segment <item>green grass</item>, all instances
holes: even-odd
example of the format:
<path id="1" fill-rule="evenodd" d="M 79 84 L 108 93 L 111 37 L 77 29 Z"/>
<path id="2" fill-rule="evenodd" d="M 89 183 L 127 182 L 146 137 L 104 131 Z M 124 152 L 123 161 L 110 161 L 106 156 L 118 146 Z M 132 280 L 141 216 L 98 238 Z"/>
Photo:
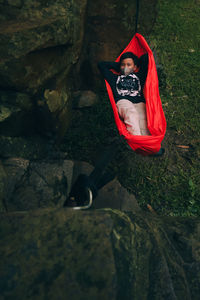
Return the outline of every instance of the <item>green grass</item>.
<path id="1" fill-rule="evenodd" d="M 165 156 L 158 158 L 142 157 L 123 147 L 109 167 L 116 171 L 119 181 L 131 192 L 135 194 L 141 207 L 146 208 L 149 203 L 158 214 L 166 215 L 199 216 L 200 212 L 200 124 L 199 120 L 200 112 L 200 83 L 199 79 L 200 61 L 200 24 L 199 20 L 200 10 L 200 2 L 194 0 L 160 1 L 157 7 L 157 18 L 152 34 L 147 39 L 150 43 L 151 47 L 155 49 L 166 76 L 166 89 L 160 88 L 160 93 L 167 121 L 167 132 L 163 144 L 166 150 Z M 109 142 L 111 137 L 117 135 L 112 112 L 106 92 L 100 94 L 100 101 L 96 106 L 80 111 L 75 112 L 72 124 L 63 142 L 60 146 L 62 150 L 67 151 L 69 158 L 87 161 L 94 164 L 96 156 Z M 190 148 L 180 148 L 176 145 L 188 146 Z"/>
<path id="2" fill-rule="evenodd" d="M 174 1 L 159 1 L 158 12 L 158 17 L 154 28 L 154 32 L 151 36 L 152 46 L 155 40 L 155 46 L 158 52 L 159 58 L 164 67 L 167 78 L 167 91 L 162 91 L 167 105 L 166 113 L 168 120 L 168 127 L 175 129 L 187 135 L 187 139 L 193 136 L 191 135 L 199 133 L 200 126 L 198 120 L 200 110 L 199 101 L 200 82 L 199 81 L 200 59 L 200 24 L 199 20 L 200 8 L 200 2 L 195 0 L 191 1 L 186 1 L 182 0 Z"/>
<path id="3" fill-rule="evenodd" d="M 165 90 L 161 90 L 161 97 L 163 101 L 168 127 L 168 137 L 166 141 L 169 152 L 169 156 L 168 167 L 174 166 L 171 174 L 165 173 L 164 179 L 171 192 L 163 198 L 168 207 L 172 209 L 171 214 L 195 215 L 199 215 L 200 211 L 200 166 L 199 162 L 200 154 L 200 125 L 199 121 L 200 111 L 200 94 L 200 83 L 199 79 L 200 61 L 200 24 L 199 20 L 200 10 L 200 1 L 189 1 L 182 0 L 176 1 L 170 1 L 159 1 L 158 8 L 158 17 L 155 24 L 154 31 L 151 35 L 152 44 L 155 48 L 159 58 L 164 68 L 167 80 L 167 86 Z M 174 146 L 177 144 L 188 145 L 190 149 L 186 150 Z"/>

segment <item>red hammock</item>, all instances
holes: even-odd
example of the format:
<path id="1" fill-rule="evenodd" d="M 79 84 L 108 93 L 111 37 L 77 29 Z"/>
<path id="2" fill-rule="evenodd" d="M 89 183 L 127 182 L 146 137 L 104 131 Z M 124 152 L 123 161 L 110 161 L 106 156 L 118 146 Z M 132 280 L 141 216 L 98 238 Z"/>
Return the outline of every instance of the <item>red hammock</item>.
<path id="1" fill-rule="evenodd" d="M 146 80 L 143 91 L 146 102 L 147 124 L 149 130 L 151 134 L 150 136 L 146 136 L 132 135 L 128 132 L 124 123 L 120 118 L 117 109 L 115 101 L 113 95 L 112 90 L 108 82 L 105 80 L 108 93 L 112 107 L 116 124 L 120 135 L 123 135 L 129 145 L 134 151 L 143 155 L 149 155 L 157 153 L 161 147 L 161 143 L 164 137 L 166 130 L 166 122 L 159 94 L 159 89 L 157 73 L 156 67 L 152 51 L 151 50 L 143 36 L 137 33 L 136 33 L 133 38 L 128 45 L 116 60 L 118 62 L 122 53 L 127 52 L 132 52 L 139 57 L 147 52 L 149 60 L 148 67 L 148 72 Z"/>

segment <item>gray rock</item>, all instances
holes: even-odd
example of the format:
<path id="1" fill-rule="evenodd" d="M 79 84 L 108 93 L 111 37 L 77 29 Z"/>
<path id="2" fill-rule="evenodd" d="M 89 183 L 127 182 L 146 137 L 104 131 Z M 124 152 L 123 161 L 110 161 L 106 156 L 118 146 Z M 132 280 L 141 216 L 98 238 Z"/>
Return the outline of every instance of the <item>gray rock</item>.
<path id="1" fill-rule="evenodd" d="M 7 120 L 14 114 L 16 114 L 21 111 L 19 108 L 6 105 L 4 105 L 0 104 L 0 126 L 2 123 L 3 122 Z"/>
<path id="2" fill-rule="evenodd" d="M 14 136 L 27 135 L 31 135 L 35 130 L 35 118 L 34 113 L 33 102 L 30 96 L 24 93 L 19 93 L 11 91 L 0 91 L 0 134 L 3 135 Z"/>
<path id="3" fill-rule="evenodd" d="M 5 104 L 18 107 L 20 109 L 26 111 L 24 112 L 32 111 L 33 107 L 33 99 L 28 94 L 24 93 L 16 92 L 7 90 L 5 91 L 0 91 L 0 100 L 1 104 Z"/>
<path id="4" fill-rule="evenodd" d="M 41 207 L 62 207 L 68 196 L 72 186 L 80 174 L 84 174 L 89 175 L 94 168 L 86 162 L 73 161 L 62 159 L 30 161 L 22 158 L 10 158 L 2 160 L 2 177 L 5 172 L 7 176 L 4 181 L 4 184 L 1 188 L 3 196 L 4 194 L 4 202 L 8 211 L 18 211 L 35 209 Z M 112 208 L 127 211 L 139 211 L 139 207 L 134 195 L 129 194 L 125 188 L 121 186 L 119 182 L 115 179 L 107 184 L 98 192 L 98 196 L 94 199 L 92 208 Z M 3 193 L 3 189 L 6 191 Z"/>
<path id="5" fill-rule="evenodd" d="M 30 162 L 21 158 L 12 158 L 3 161 L 4 169 L 8 175 L 7 182 L 8 191 L 5 199 L 7 210 L 11 211 L 28 210 L 40 207 L 51 207 L 58 206 L 62 207 L 71 187 L 73 168 L 73 161 L 62 160 Z"/>
<path id="6" fill-rule="evenodd" d="M 102 188 L 99 192 L 97 197 L 94 201 L 94 203 L 93 207 L 96 208 L 110 208 L 117 209 L 123 211 L 133 211 L 135 212 L 140 210 L 139 206 L 135 197 L 133 194 L 128 193 L 128 191 L 122 186 L 121 185 L 117 179 L 115 179 L 109 183 Z"/>
<path id="7" fill-rule="evenodd" d="M 73 1 L 59 0 L 51 0 L 47 1 L 31 0 L 22 1 L 18 0 L 8 1 L 1 2 L 0 23 L 0 55 L 1 59 L 0 64 L 0 75 L 1 89 L 19 91 L 30 94 L 33 98 L 38 113 L 34 115 L 36 121 L 37 129 L 41 133 L 46 135 L 48 130 L 57 135 L 58 139 L 62 139 L 69 125 L 70 119 L 70 108 L 71 104 L 69 100 L 71 96 L 72 69 L 74 65 L 78 60 L 81 51 L 84 32 L 85 13 L 87 0 L 77 0 Z M 17 108 L 10 107 L 10 112 L 8 112 L 8 107 L 3 109 L 4 118 L 9 114 L 14 116 L 1 128 L 1 134 L 11 136 L 28 135 L 27 130 L 34 126 L 30 124 L 31 116 L 22 108 L 20 112 Z M 15 120 L 18 123 L 15 129 L 12 125 Z M 27 122 L 27 126 L 23 125 Z"/>
<path id="8" fill-rule="evenodd" d="M 2 212 L 6 210 L 5 204 L 6 188 L 6 184 L 8 180 L 7 175 L 1 161 L 0 162 L 0 212 Z"/>
<path id="9" fill-rule="evenodd" d="M 86 4 L 86 0 L 82 1 L 78 0 L 71 2 L 66 2 L 65 0 L 57 1 L 37 1 L 28 0 L 23 2 L 21 9 L 15 9 L 6 5 L 2 5 L 3 14 L 0 14 L 0 18 L 5 20 L 1 22 L 0 29 L 0 36 L 1 40 L 0 51 L 1 58 L 0 69 L 1 86 L 10 87 L 22 90 L 27 90 L 35 94 L 42 85 L 48 80 L 65 70 L 69 72 L 71 67 L 77 60 L 80 54 L 83 35 L 83 26 Z M 15 4 L 19 1 L 12 2 Z"/>
<path id="10" fill-rule="evenodd" d="M 4 204 L 6 208 L 6 210 L 9 210 L 10 206 L 10 202 L 12 202 L 13 195 L 15 192 L 16 187 L 19 181 L 20 182 L 21 181 L 27 170 L 29 165 L 29 160 L 28 160 L 21 158 L 10 158 L 8 159 L 2 160 L 2 164 L 7 175 L 6 182 L 5 180 L 4 187 L 5 191 L 4 196 Z"/>
<path id="11" fill-rule="evenodd" d="M 26 136 L 31 135 L 35 133 L 35 116 L 34 116 L 32 111 L 28 112 L 24 110 L 23 110 L 19 107 L 6 104 L 4 105 L 0 104 L 0 133 L 1 135 L 12 136 Z"/>
<path id="12" fill-rule="evenodd" d="M 79 91 L 74 93 L 74 95 L 75 99 L 73 104 L 74 108 L 77 108 L 90 107 L 94 105 L 98 102 L 98 97 L 93 91 L 87 90 L 85 91 Z"/>
<path id="13" fill-rule="evenodd" d="M 0 251 L 1 255 L 0 266 L 0 279 L 1 299 L 29 300 L 42 299 L 98 300 L 102 299 L 107 300 L 128 300 L 132 299 L 139 300 L 144 299 L 163 300 L 170 299 L 198 300 L 200 292 L 200 259 L 199 255 L 200 239 L 200 221 L 196 218 L 157 217 L 149 213 L 125 213 L 118 210 L 104 209 L 106 210 L 75 211 L 65 208 L 51 208 L 34 210 L 27 212 L 0 213 Z"/>

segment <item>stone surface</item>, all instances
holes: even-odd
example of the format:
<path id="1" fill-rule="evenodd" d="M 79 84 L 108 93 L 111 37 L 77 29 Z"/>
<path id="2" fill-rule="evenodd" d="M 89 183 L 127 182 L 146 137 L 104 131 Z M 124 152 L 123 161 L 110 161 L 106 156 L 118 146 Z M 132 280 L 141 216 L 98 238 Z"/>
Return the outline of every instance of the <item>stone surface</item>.
<path id="1" fill-rule="evenodd" d="M 91 220 L 82 219 L 79 214 L 72 214 L 66 210 L 62 209 L 60 216 L 52 211 L 48 213 L 44 213 L 44 211 L 33 212 L 33 220 L 30 216 L 29 230 L 25 224 L 24 214 L 20 214 L 16 217 L 24 221 L 18 223 L 19 227 L 14 225 L 16 219 L 12 219 L 13 228 L 9 221 L 3 225 L 4 229 L 1 233 L 1 239 L 3 247 L 1 253 L 5 259 L 1 271 L 1 296 L 10 297 L 14 296 L 17 299 L 40 299 L 44 298 L 53 299 L 114 299 L 116 295 L 116 278 L 113 253 L 110 241 L 110 236 L 112 225 L 112 221 L 108 216 L 102 219 L 100 215 L 96 215 L 96 222 L 100 224 L 94 226 L 92 232 L 90 230 L 91 225 Z M 13 240 L 13 244 L 4 241 L 6 231 L 11 233 L 12 229 L 15 233 Z M 79 234 L 76 235 L 77 228 L 76 227 L 78 221 L 80 227 Z M 18 254 L 13 253 L 13 247 L 14 243 Z M 18 261 L 11 260 L 12 253 Z M 10 255 L 10 262 L 6 261 Z M 100 268 L 104 263 L 104 269 Z M 17 245 L 21 248 L 17 250 Z M 28 274 L 24 271 L 27 270 Z"/>
<path id="2" fill-rule="evenodd" d="M 134 195 L 129 193 L 119 182 L 116 178 L 104 186 L 99 192 L 97 198 L 95 198 L 93 207 L 96 208 L 104 208 L 108 207 L 117 209 L 123 211 L 132 211 L 137 212 L 135 211 L 140 211 L 140 209 L 136 199 Z"/>
<path id="3" fill-rule="evenodd" d="M 30 160 L 18 157 L 13 157 L 1 160 L 1 169 L 0 176 L 3 180 L 0 190 L 2 207 L 9 211 L 25 211 L 42 207 L 62 207 L 68 196 L 71 189 L 72 185 L 80 174 L 84 174 L 89 175 L 93 169 L 91 165 L 85 162 L 75 161 L 75 162 L 61 158 L 47 159 L 31 161 Z M 126 189 L 121 186 L 117 179 L 114 179 L 100 190 L 93 202 L 92 208 L 112 208 L 124 211 L 139 211 L 140 209 L 137 203 L 135 196 L 128 193 Z"/>
<path id="4" fill-rule="evenodd" d="M 33 95 L 47 80 L 52 78 L 63 70 L 68 69 L 76 62 L 79 56 L 83 34 L 83 26 L 86 3 L 86 0 L 82 1 L 78 0 L 74 1 L 33 1 L 29 0 L 24 2 L 22 6 L 19 10 L 14 10 L 12 15 L 12 8 L 5 4 L 1 6 L 3 13 L 1 17 L 5 20 L 1 22 L 0 31 L 1 44 L 0 51 L 1 55 L 0 68 L 1 86 L 32 91 Z"/>
<path id="5" fill-rule="evenodd" d="M 44 158 L 48 155 L 51 150 L 52 147 L 49 143 L 49 141 L 44 139 L 39 136 L 27 137 L 17 137 L 3 136 L 4 135 L 0 136 L 0 157 L 4 158 L 13 157 L 21 157 L 27 159 L 40 159 Z"/>
<path id="6" fill-rule="evenodd" d="M 73 95 L 75 98 L 75 100 L 73 102 L 73 107 L 76 108 L 90 107 L 94 105 L 98 102 L 98 97 L 93 91 L 87 90 L 85 91 L 78 91 L 73 94 Z"/>
<path id="7" fill-rule="evenodd" d="M 33 111 L 27 112 L 23 110 L 18 107 L 5 104 L 6 105 L 0 105 L 0 134 L 3 135 L 13 137 L 27 136 L 35 134 L 36 130 L 35 129 L 35 121 L 36 123 L 35 117 Z"/>
<path id="8" fill-rule="evenodd" d="M 11 91 L 0 91 L 0 134 L 2 135 L 13 136 L 30 135 L 34 133 L 35 129 L 35 121 L 33 101 L 31 97 L 28 94 Z"/>
<path id="9" fill-rule="evenodd" d="M 0 160 L 0 212 L 2 212 L 6 210 L 5 203 L 6 187 L 6 182 L 8 181 L 7 174 L 6 174 L 3 166 Z"/>
<path id="10" fill-rule="evenodd" d="M 32 114 L 28 115 L 26 110 L 26 119 L 24 119 L 25 112 L 22 107 L 19 112 L 18 107 L 8 107 L 6 102 L 2 110 L 2 115 L 7 119 L 13 115 L 13 118 L 2 125 L 1 133 L 4 135 L 16 136 L 26 134 L 20 124 L 26 122 L 31 134 L 36 122 L 36 128 L 41 134 L 46 134 L 50 131 L 60 139 L 63 137 L 70 122 L 70 106 L 72 71 L 73 66 L 77 61 L 80 55 L 82 44 L 84 31 L 85 13 L 87 0 L 82 1 L 80 0 L 71 1 L 59 0 L 42 1 L 36 0 L 19 1 L 5 1 L 0 3 L 1 12 L 0 17 L 1 22 L 0 27 L 0 89 L 5 89 L 9 94 L 11 90 L 30 94 L 32 98 L 34 105 L 32 112 L 34 116 L 34 124 L 30 124 Z M 14 122 L 13 119 L 18 121 L 19 125 L 14 128 L 9 125 Z"/>
<path id="11" fill-rule="evenodd" d="M 18 107 L 18 108 L 27 112 L 32 110 L 33 108 L 33 100 L 29 95 L 25 93 L 15 92 L 16 91 L 1 90 L 0 93 L 0 98 L 1 104 L 7 104 L 9 105 Z"/>
<path id="12" fill-rule="evenodd" d="M 10 158 L 2 161 L 4 169 L 7 174 L 7 193 L 5 196 L 6 209 L 9 211 L 15 211 L 35 209 L 39 207 L 53 207 L 58 206 L 62 207 L 64 202 L 70 191 L 73 171 L 73 162 L 65 160 L 53 160 L 33 162 L 20 158 Z"/>
<path id="13" fill-rule="evenodd" d="M 65 88 L 57 88 L 52 90 L 50 89 L 45 89 L 43 96 L 38 97 L 35 116 L 37 120 L 36 126 L 37 132 L 41 133 L 44 135 L 48 135 L 48 133 L 52 133 L 56 138 L 58 142 L 62 139 L 70 123 L 71 119 L 71 108 L 70 91 Z"/>
<path id="14" fill-rule="evenodd" d="M 176 299 L 195 300 L 199 299 L 200 287 L 200 258 L 199 254 L 200 242 L 200 221 L 194 218 L 156 217 L 149 213 L 124 213 L 117 210 L 92 210 L 84 212 L 63 208 L 43 209 L 24 212 L 2 213 L 0 220 L 0 237 L 1 241 L 0 252 L 1 257 L 0 266 L 0 279 L 1 299 L 69 299 L 74 300 L 85 299 L 89 300 L 98 299 L 123 299 L 128 300 L 132 299 L 141 300 L 153 299 L 157 300 Z"/>

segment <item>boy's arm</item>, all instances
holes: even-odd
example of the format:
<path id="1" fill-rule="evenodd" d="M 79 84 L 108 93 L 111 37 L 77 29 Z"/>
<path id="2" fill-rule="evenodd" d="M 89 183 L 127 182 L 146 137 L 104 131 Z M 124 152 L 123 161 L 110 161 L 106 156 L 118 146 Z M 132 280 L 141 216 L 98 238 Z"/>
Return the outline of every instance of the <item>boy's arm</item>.
<path id="1" fill-rule="evenodd" d="M 118 72 L 120 71 L 120 63 L 116 62 L 110 62 L 102 61 L 98 63 L 98 67 L 101 73 L 104 77 L 109 83 L 113 82 L 113 80 L 116 80 L 117 75 L 113 73 L 110 69 L 113 69 Z"/>

